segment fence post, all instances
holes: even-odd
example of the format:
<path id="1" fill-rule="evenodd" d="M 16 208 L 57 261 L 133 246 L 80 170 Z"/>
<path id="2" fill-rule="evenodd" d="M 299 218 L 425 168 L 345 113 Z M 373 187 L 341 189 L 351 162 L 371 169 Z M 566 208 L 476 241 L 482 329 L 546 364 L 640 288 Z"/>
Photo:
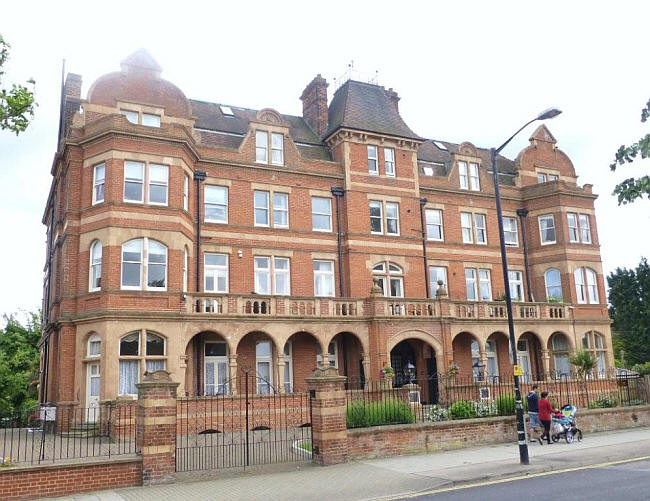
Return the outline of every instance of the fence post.
<path id="1" fill-rule="evenodd" d="M 320 465 L 330 465 L 347 462 L 348 458 L 348 446 L 346 420 L 346 400 L 345 385 L 347 377 L 338 375 L 336 368 L 328 367 L 314 369 L 313 375 L 306 379 L 311 398 L 313 455 L 313 461 Z"/>
<path id="2" fill-rule="evenodd" d="M 176 400 L 178 383 L 171 380 L 170 373 L 164 370 L 146 373 L 142 382 L 136 384 L 138 391 L 138 403 L 136 428 L 136 446 L 142 455 L 143 463 L 142 469 L 143 485 L 149 485 L 171 483 L 175 482 L 175 455 L 177 407 Z"/>

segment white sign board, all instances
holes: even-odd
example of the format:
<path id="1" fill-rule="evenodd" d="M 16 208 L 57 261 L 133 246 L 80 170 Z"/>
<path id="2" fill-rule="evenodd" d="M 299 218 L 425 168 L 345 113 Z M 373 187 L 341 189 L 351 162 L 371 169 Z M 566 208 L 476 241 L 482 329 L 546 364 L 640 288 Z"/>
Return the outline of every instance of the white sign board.
<path id="1" fill-rule="evenodd" d="M 41 421 L 55 421 L 56 419 L 56 407 L 50 406 L 44 406 L 40 408 L 40 417 Z"/>

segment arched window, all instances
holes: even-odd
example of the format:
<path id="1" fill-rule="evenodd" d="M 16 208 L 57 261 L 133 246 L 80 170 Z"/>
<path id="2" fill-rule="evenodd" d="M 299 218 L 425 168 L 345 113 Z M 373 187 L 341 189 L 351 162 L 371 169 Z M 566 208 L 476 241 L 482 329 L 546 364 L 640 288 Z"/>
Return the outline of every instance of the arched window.
<path id="1" fill-rule="evenodd" d="M 101 351 L 101 340 L 99 334 L 94 333 L 90 336 L 87 343 L 87 358 L 96 357 L 100 357 Z"/>
<path id="2" fill-rule="evenodd" d="M 404 297 L 403 286 L 403 271 L 401 267 L 391 262 L 381 262 L 373 267 L 373 277 L 378 279 L 379 285 L 383 289 L 384 296 L 397 297 Z"/>
<path id="3" fill-rule="evenodd" d="M 604 336 L 594 331 L 590 331 L 583 334 L 582 341 L 582 345 L 583 349 L 589 352 L 596 362 L 596 370 L 599 377 L 605 377 L 607 368 L 606 365 L 606 350 Z"/>
<path id="4" fill-rule="evenodd" d="M 581 304 L 599 304 L 597 281 L 597 275 L 595 271 L 589 268 L 581 267 L 574 270 L 574 277 L 576 289 L 577 302 Z"/>
<path id="5" fill-rule="evenodd" d="M 100 241 L 96 240 L 92 244 L 90 248 L 90 266 L 89 289 L 90 292 L 101 290 L 101 280 L 102 258 L 102 245 Z"/>
<path id="6" fill-rule="evenodd" d="M 569 344 L 566 336 L 562 333 L 554 333 L 551 339 L 551 348 L 554 362 L 556 377 L 569 376 L 571 371 L 569 360 Z"/>
<path id="7" fill-rule="evenodd" d="M 561 300 L 563 298 L 561 280 L 560 271 L 554 268 L 550 268 L 544 274 L 546 290 L 546 295 L 547 301 L 557 300 Z"/>
<path id="8" fill-rule="evenodd" d="M 121 283 L 122 289 L 141 290 L 166 290 L 167 248 L 163 243 L 147 238 L 129 240 L 122 245 L 122 278 Z"/>
<path id="9" fill-rule="evenodd" d="M 140 379 L 140 374 L 143 368 L 142 363 L 144 360 L 144 370 L 150 372 L 165 369 L 167 357 L 166 356 L 167 352 L 165 338 L 158 334 L 148 331 L 134 331 L 127 334 L 120 339 L 120 353 L 119 388 L 118 393 L 121 395 L 136 395 L 138 391 L 135 385 Z M 143 354 L 142 345 L 145 349 Z"/>

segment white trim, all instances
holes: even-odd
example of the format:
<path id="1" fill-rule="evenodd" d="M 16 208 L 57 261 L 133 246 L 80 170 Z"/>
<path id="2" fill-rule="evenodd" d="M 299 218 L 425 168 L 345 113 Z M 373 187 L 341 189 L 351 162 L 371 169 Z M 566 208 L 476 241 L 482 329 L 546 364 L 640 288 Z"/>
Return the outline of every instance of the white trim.
<path id="1" fill-rule="evenodd" d="M 546 214 L 538 216 L 538 221 L 540 236 L 540 241 L 541 245 L 551 245 L 557 243 L 557 232 L 554 221 L 554 214 Z M 541 222 L 542 220 L 550 218 L 552 222 L 553 232 L 554 237 L 553 241 L 544 241 L 544 233 Z"/>
<path id="2" fill-rule="evenodd" d="M 101 163 L 93 166 L 93 178 L 92 201 L 92 205 L 104 202 L 105 201 L 106 173 L 106 163 Z M 99 167 L 103 168 L 103 176 L 101 184 L 97 182 L 97 172 Z M 101 185 L 103 188 L 103 196 L 100 200 L 96 198 L 97 187 Z"/>

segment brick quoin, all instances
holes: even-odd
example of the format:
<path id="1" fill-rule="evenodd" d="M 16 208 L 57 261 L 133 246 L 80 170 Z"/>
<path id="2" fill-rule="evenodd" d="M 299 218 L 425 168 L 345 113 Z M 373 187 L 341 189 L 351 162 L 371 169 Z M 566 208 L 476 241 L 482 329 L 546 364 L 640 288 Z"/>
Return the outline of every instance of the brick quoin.
<path id="1" fill-rule="evenodd" d="M 63 102 L 63 133 L 52 169 L 52 185 L 43 216 L 48 245 L 44 290 L 44 343 L 39 392 L 41 400 L 70 407 L 88 406 L 88 364 L 100 363 L 100 401 L 114 401 L 119 396 L 119 339 L 132 332 L 140 332 L 139 381 L 147 370 L 146 336 L 149 331 L 165 338 L 164 363 L 181 395 L 202 396 L 206 388 L 204 351 L 205 341 L 225 341 L 228 378 L 237 378 L 244 358 L 256 370 L 255 342 L 272 340 L 272 384 L 284 392 L 284 347 L 291 340 L 293 390 L 305 391 L 319 347 L 325 358 L 331 342 L 336 346 L 338 371 L 352 382 L 378 379 L 381 368 L 394 362 L 399 343 L 410 344 L 418 377 L 428 377 L 433 368 L 443 373 L 454 362 L 467 377 L 472 374 L 471 342 L 478 342 L 483 361 L 488 339 L 496 342 L 499 376 L 510 375 L 506 319 L 494 313 L 503 304 L 496 301 L 467 304 L 466 269 L 490 270 L 490 294 L 495 301 L 504 291 L 489 151 L 467 142 L 455 144 L 424 139 L 410 130 L 399 114 L 395 90 L 349 80 L 334 92 L 328 109 L 328 84 L 322 76 L 315 77 L 302 92 L 303 117 L 285 116 L 269 108 L 258 111 L 233 107 L 234 117 L 227 117 L 219 104 L 189 100 L 177 86 L 161 77 L 161 69 L 149 55 L 140 51 L 124 59 L 120 72 L 102 75 L 82 98 L 80 75 L 68 74 Z M 501 157 L 503 215 L 517 219 L 519 246 L 507 247 L 509 267 L 523 274 L 523 292 L 534 315 L 526 317 L 516 306 L 516 336 L 529 343 L 530 372 L 543 375 L 555 369 L 552 337 L 564 336 L 571 350 L 580 347 L 584 333 L 601 335 L 605 367 L 614 367 L 592 185 L 579 185 L 575 168 L 546 126 L 539 126 L 515 161 Z M 137 237 L 159 242 L 167 247 L 165 290 L 130 290 L 122 288 L 122 244 Z M 126 160 L 168 166 L 168 204 L 162 205 L 124 201 Z M 255 256 L 289 258 L 290 296 L 255 294 Z M 426 240 L 427 267 L 444 267 L 447 275 L 446 294 L 436 295 L 438 286 L 432 283 L 428 299 L 420 214 L 421 200 L 426 199 L 424 210 L 442 210 L 444 241 Z M 254 191 L 273 193 L 288 193 L 288 228 L 255 225 Z M 227 294 L 204 293 L 205 253 L 227 254 Z M 403 298 L 372 297 L 374 267 L 383 263 L 398 266 Z M 227 224 L 205 221 L 205 186 L 228 187 Z M 283 164 L 256 161 L 256 131 L 282 135 Z M 486 215 L 487 245 L 463 244 L 460 212 Z M 315 298 L 314 260 L 333 262 L 335 297 Z M 597 303 L 578 303 L 574 271 L 585 268 L 596 271 Z M 312 197 L 331 199 L 331 231 L 313 231 Z M 588 217 L 592 242 L 570 242 L 569 212 Z M 559 269 L 564 304 L 547 303 L 545 270 Z M 458 162 L 478 164 L 480 191 L 461 189 Z M 92 243 L 102 242 L 100 290 L 89 291 Z M 556 243 L 545 245 L 540 240 L 540 215 L 554 215 Z M 161 127 L 129 123 L 122 110 L 160 115 Z M 105 165 L 104 200 L 93 204 L 94 167 Z M 387 234 L 386 207 L 390 202 L 399 204 L 399 235 Z M 382 202 L 382 234 L 371 233 L 369 201 Z M 377 146 L 378 175 L 369 173 L 368 146 Z M 88 338 L 97 335 L 101 342 L 100 356 L 88 356 Z M 360 108 L 339 115 L 336 102 L 361 103 Z M 360 127 L 356 115 L 371 103 L 377 124 L 368 113 Z M 393 149 L 395 177 L 386 172 L 387 149 Z M 558 175 L 558 181 L 537 183 L 539 173 Z M 529 269 L 525 271 L 522 233 L 527 236 Z M 332 187 L 344 189 L 338 213 Z M 207 173 L 201 184 L 193 179 L 198 170 Z M 515 211 L 528 209 L 523 226 Z M 189 179 L 186 207 L 183 185 Z"/>

